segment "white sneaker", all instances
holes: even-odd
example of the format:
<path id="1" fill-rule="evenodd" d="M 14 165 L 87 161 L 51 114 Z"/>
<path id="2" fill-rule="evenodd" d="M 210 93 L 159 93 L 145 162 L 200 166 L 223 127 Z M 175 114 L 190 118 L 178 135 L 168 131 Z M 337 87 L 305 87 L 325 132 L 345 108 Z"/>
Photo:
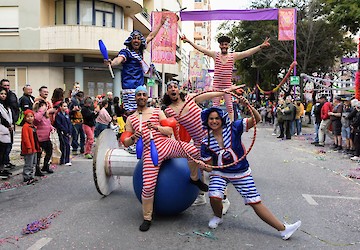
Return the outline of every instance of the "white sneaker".
<path id="1" fill-rule="evenodd" d="M 222 213 L 224 216 L 227 212 L 230 206 L 230 200 L 229 202 L 228 198 L 224 199 L 223 198 L 222 203 L 223 206 Z"/>
<path id="2" fill-rule="evenodd" d="M 218 217 L 214 216 L 209 222 L 208 226 L 213 229 L 216 229 L 218 226 L 219 225 L 223 223 L 223 219 Z"/>
<path id="3" fill-rule="evenodd" d="M 289 239 L 292 235 L 301 225 L 301 221 L 300 220 L 295 223 L 293 224 L 284 224 L 285 226 L 285 230 L 281 231 L 280 232 L 282 239 L 285 240 Z"/>
<path id="4" fill-rule="evenodd" d="M 276 133 L 272 133 L 272 136 L 276 136 L 277 134 Z"/>
<path id="5" fill-rule="evenodd" d="M 72 163 L 70 162 L 66 163 L 65 162 L 65 166 L 72 166 Z"/>
<path id="6" fill-rule="evenodd" d="M 360 157 L 356 156 L 354 156 L 350 158 L 352 161 L 356 161 L 360 160 Z"/>
<path id="7" fill-rule="evenodd" d="M 198 196 L 192 205 L 194 206 L 203 205 L 207 203 L 206 201 L 205 194 L 199 194 Z"/>

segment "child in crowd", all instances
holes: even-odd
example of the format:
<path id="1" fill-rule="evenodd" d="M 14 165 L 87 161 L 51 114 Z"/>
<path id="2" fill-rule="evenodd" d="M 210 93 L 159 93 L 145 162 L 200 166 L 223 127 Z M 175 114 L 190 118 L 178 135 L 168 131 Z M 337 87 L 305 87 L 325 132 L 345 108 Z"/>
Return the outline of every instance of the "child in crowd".
<path id="1" fill-rule="evenodd" d="M 204 167 L 206 171 L 210 172 L 209 194 L 211 206 L 215 216 L 209 222 L 209 227 L 215 229 L 219 224 L 223 223 L 222 212 L 223 207 L 222 200 L 228 183 L 232 183 L 236 189 L 243 197 L 245 204 L 250 205 L 258 216 L 265 222 L 279 231 L 283 240 L 287 240 L 301 225 L 301 221 L 291 224 L 284 224 L 275 217 L 266 206 L 262 203 L 260 195 L 257 191 L 248 162 L 245 158 L 239 162 L 228 167 L 220 168 Z M 202 122 L 209 134 L 204 138 L 201 145 L 201 157 L 203 161 L 214 166 L 222 166 L 233 163 L 242 157 L 245 152 L 241 139 L 243 132 L 248 130 L 260 121 L 261 117 L 257 110 L 252 107 L 252 111 L 256 120 L 252 118 L 241 119 L 231 123 L 228 114 L 218 107 L 212 107 L 202 111 L 201 116 Z"/>
<path id="2" fill-rule="evenodd" d="M 84 155 L 85 153 L 85 158 L 90 159 L 94 158 L 93 157 L 91 153 L 92 146 L 94 142 L 95 121 L 96 115 L 97 117 L 97 111 L 92 110 L 93 102 L 91 97 L 87 97 L 84 102 L 84 106 L 81 111 L 83 118 L 83 128 L 84 132 L 86 135 L 85 150 Z"/>
<path id="3" fill-rule="evenodd" d="M 52 144 L 50 138 L 50 133 L 54 132 L 54 128 L 51 124 L 50 116 L 51 114 L 48 108 L 48 104 L 43 100 L 38 100 L 40 101 L 34 103 L 33 110 L 35 112 L 34 119 L 34 124 L 37 128 L 37 134 L 41 150 L 37 155 L 37 162 L 36 167 L 35 176 L 45 176 L 41 171 L 47 172 L 52 175 L 53 171 L 50 167 L 50 162 L 52 155 L 53 149 Z M 40 163 L 42 155 L 42 150 L 46 153 L 43 162 L 43 166 L 44 167 L 40 168 Z"/>
<path id="4" fill-rule="evenodd" d="M 36 131 L 36 128 L 33 123 L 34 121 L 34 112 L 29 109 L 24 112 L 24 118 L 25 122 L 22 128 L 21 141 L 21 153 L 24 157 L 24 161 L 25 163 L 23 169 L 23 181 L 28 185 L 32 184 L 37 179 L 34 179 L 34 169 L 36 165 L 37 159 L 37 153 L 40 152 L 40 148 L 38 139 Z"/>
<path id="5" fill-rule="evenodd" d="M 67 111 L 68 110 L 68 106 L 66 102 L 61 102 L 60 105 L 60 112 L 56 115 L 55 122 L 55 127 L 56 127 L 59 138 L 60 144 L 60 149 L 62 153 L 61 156 L 60 161 L 60 165 L 65 164 L 66 166 L 70 166 L 72 165 L 70 161 L 70 141 L 72 129 L 72 125 Z"/>
<path id="6" fill-rule="evenodd" d="M 116 135 L 118 141 L 120 137 L 120 127 L 118 123 L 117 115 L 115 113 L 112 117 L 112 120 L 110 124 L 110 127 L 114 132 Z"/>
<path id="7" fill-rule="evenodd" d="M 107 110 L 106 110 L 108 106 L 108 102 L 105 98 L 101 103 L 100 105 L 100 109 L 97 119 L 96 117 L 95 131 L 94 135 L 96 139 L 104 129 L 108 128 L 109 124 L 110 123 L 112 119 Z"/>

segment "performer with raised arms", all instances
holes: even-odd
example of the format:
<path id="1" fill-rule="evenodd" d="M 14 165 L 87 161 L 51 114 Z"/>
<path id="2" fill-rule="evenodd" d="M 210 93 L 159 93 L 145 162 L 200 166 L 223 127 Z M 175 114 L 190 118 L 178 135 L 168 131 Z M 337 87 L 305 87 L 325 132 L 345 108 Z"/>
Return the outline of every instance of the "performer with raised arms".
<path id="1" fill-rule="evenodd" d="M 211 51 L 192 42 L 184 35 L 182 38 L 183 41 L 189 43 L 193 47 L 206 55 L 213 58 L 215 63 L 213 89 L 216 90 L 222 90 L 231 86 L 232 73 L 235 61 L 248 57 L 258 52 L 262 49 L 270 46 L 269 39 L 270 38 L 266 38 L 262 44 L 252 48 L 245 51 L 239 52 L 228 53 L 228 51 L 231 39 L 227 36 L 222 36 L 218 38 L 218 41 L 221 52 Z M 230 94 L 225 94 L 225 101 L 226 105 L 231 121 L 235 120 L 234 119 L 234 114 L 233 109 L 232 98 Z M 219 106 L 219 97 L 214 98 L 214 106 Z"/>
<path id="2" fill-rule="evenodd" d="M 157 34 L 164 23 L 167 17 L 162 16 L 161 22 L 159 26 L 154 30 L 145 38 L 141 32 L 135 29 L 126 40 L 124 44 L 127 48 L 120 50 L 118 56 L 112 60 L 110 59 L 104 62 L 107 65 L 116 66 L 122 64 L 123 66 L 121 71 L 122 85 L 122 96 L 125 110 L 129 113 L 132 111 L 136 110 L 135 93 L 135 89 L 139 86 L 144 86 L 144 73 L 147 73 L 149 70 L 149 66 L 144 62 L 143 57 L 144 50 L 146 49 L 147 45 Z"/>

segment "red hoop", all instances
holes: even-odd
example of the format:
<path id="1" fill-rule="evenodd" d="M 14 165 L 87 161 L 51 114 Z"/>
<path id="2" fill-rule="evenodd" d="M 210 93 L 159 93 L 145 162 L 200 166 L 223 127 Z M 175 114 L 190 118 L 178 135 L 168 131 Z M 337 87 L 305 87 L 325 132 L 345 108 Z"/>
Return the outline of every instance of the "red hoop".
<path id="1" fill-rule="evenodd" d="M 215 166 L 204 163 L 202 160 L 198 160 L 194 158 L 184 149 L 182 143 L 181 145 L 180 140 L 177 139 L 182 149 L 190 159 L 199 164 L 206 167 L 220 169 L 229 167 L 236 164 L 244 159 L 251 150 L 255 142 L 257 130 L 256 132 L 256 125 L 257 125 L 255 117 L 253 112 L 252 107 L 246 98 L 242 96 L 240 96 L 232 92 L 231 92 L 224 90 L 208 90 L 197 94 L 187 100 L 181 109 L 178 115 L 178 119 L 180 118 L 182 113 L 184 109 L 188 104 L 191 101 L 195 98 L 203 94 L 211 92 L 220 92 L 224 93 L 229 94 L 239 99 L 244 102 L 250 111 L 252 117 L 254 121 L 254 133 L 252 141 L 249 147 L 246 151 L 242 157 L 230 164 L 225 165 L 221 166 Z M 177 136 L 175 136 L 175 138 L 179 138 L 179 123 L 177 123 L 177 127 L 176 132 Z"/>

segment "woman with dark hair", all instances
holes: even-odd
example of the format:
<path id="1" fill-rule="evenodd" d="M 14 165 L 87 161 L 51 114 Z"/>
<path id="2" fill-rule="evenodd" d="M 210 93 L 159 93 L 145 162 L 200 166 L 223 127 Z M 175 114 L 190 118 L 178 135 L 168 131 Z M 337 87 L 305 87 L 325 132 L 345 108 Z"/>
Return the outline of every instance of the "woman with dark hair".
<path id="1" fill-rule="evenodd" d="M 51 123 L 53 124 L 55 121 L 56 114 L 60 111 L 60 105 L 64 100 L 64 93 L 65 93 L 63 89 L 61 88 L 56 88 L 53 92 L 53 94 L 51 99 L 53 107 L 53 108 L 57 110 L 50 116 Z"/>
<path id="2" fill-rule="evenodd" d="M 245 150 L 242 141 L 242 134 L 247 131 L 260 121 L 261 117 L 257 110 L 253 107 L 251 107 L 255 120 L 251 117 L 238 120 L 231 122 L 227 113 L 218 107 L 212 107 L 201 112 L 201 117 L 202 123 L 207 132 L 207 136 L 202 140 L 201 147 L 201 157 L 203 161 L 214 166 L 224 166 L 223 168 L 203 167 L 210 172 L 209 192 L 210 202 L 214 215 L 214 217 L 209 221 L 208 226 L 214 230 L 217 226 L 223 223 L 222 212 L 223 206 L 222 201 L 226 187 L 230 182 L 242 197 L 245 204 L 251 206 L 259 218 L 278 231 L 283 240 L 289 239 L 294 232 L 300 227 L 301 221 L 291 224 L 284 224 L 272 214 L 270 210 L 263 204 L 260 195 L 257 190 L 248 161 L 246 157 L 239 161 L 245 154 Z M 247 101 L 242 101 L 242 104 L 247 104 Z M 227 168 L 225 166 L 230 164 Z"/>
<path id="3" fill-rule="evenodd" d="M 12 124 L 13 124 L 12 112 L 10 107 L 8 106 L 6 102 L 7 94 L 7 90 L 3 87 L 0 86 L 0 116 L 1 120 L 0 127 L 0 179 L 4 179 L 8 178 L 11 174 L 9 171 L 5 170 L 6 159 L 9 155 L 12 147 L 12 136 L 14 128 Z"/>
<path id="4" fill-rule="evenodd" d="M 53 92 L 53 94 L 51 100 L 53 104 L 54 107 L 54 103 L 57 103 L 57 106 L 60 106 L 60 101 L 61 103 L 64 99 L 64 90 L 61 88 L 56 88 Z"/>
<path id="5" fill-rule="evenodd" d="M 110 123 L 112 119 L 107 110 L 108 104 L 107 100 L 103 100 L 100 104 L 100 110 L 97 118 L 96 119 L 95 130 L 94 135 L 96 139 L 104 129 L 108 128 L 109 124 Z"/>

